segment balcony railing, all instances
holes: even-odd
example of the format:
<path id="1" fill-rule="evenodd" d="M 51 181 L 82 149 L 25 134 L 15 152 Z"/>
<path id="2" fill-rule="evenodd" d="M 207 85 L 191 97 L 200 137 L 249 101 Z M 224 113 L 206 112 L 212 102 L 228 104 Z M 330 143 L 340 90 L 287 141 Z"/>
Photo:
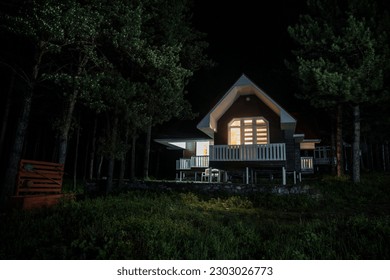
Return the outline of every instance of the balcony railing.
<path id="1" fill-rule="evenodd" d="M 332 162 L 332 156 L 331 147 L 329 146 L 318 146 L 320 147 L 316 147 L 314 151 L 314 164 L 317 165 L 330 165 Z M 336 161 L 336 160 L 333 156 L 333 161 L 335 165 Z"/>
<path id="2" fill-rule="evenodd" d="M 190 158 L 182 158 L 178 160 L 176 160 L 176 170 L 190 170 L 193 168 L 208 168 L 209 166 L 209 156 L 193 156 Z"/>
<path id="3" fill-rule="evenodd" d="M 191 168 L 191 159 L 188 159 L 182 158 L 178 160 L 176 160 L 176 170 L 190 170 Z"/>
<path id="4" fill-rule="evenodd" d="M 210 161 L 282 161 L 286 160 L 286 149 L 284 143 L 274 143 L 276 144 L 258 145 L 210 145 Z"/>
<path id="5" fill-rule="evenodd" d="M 208 168 L 209 166 L 209 156 L 192 156 L 191 159 L 191 167 L 194 168 Z"/>
<path id="6" fill-rule="evenodd" d="M 313 157 L 301 157 L 301 171 L 306 172 L 312 172 L 314 167 L 313 162 Z"/>

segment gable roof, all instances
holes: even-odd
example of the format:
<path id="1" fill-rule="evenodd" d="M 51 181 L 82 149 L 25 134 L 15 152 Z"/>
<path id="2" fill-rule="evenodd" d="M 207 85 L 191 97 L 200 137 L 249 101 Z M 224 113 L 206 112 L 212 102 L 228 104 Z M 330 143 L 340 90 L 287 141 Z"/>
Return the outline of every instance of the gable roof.
<path id="1" fill-rule="evenodd" d="M 245 95 L 254 94 L 272 110 L 278 115 L 280 116 L 281 129 L 290 129 L 295 130 L 296 120 L 285 110 L 270 97 L 261 89 L 249 79 L 246 75 L 242 74 L 242 75 L 225 94 L 220 100 L 202 120 L 198 123 L 197 128 L 212 138 L 214 137 L 214 133 L 217 129 L 217 123 L 220 118 L 232 105 L 236 101 L 238 97 Z"/>

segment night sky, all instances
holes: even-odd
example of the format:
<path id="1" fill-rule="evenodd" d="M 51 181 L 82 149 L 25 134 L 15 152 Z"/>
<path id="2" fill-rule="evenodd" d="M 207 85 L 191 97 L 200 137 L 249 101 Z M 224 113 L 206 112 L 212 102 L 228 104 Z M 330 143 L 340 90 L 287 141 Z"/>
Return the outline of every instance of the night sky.
<path id="1" fill-rule="evenodd" d="M 255 83 L 283 106 L 291 103 L 293 93 L 290 89 L 290 76 L 283 61 L 291 55 L 291 41 L 287 33 L 287 26 L 297 22 L 298 16 L 303 10 L 305 1 L 291 1 L 287 0 L 271 1 L 253 1 L 243 0 L 241 1 L 224 1 L 223 3 L 210 5 L 210 1 L 196 1 L 193 20 L 197 29 L 207 34 L 207 40 L 209 44 L 208 55 L 216 62 L 216 66 L 211 69 L 198 72 L 194 77 L 189 88 L 189 99 L 193 105 L 193 109 L 201 114 L 207 113 L 211 108 L 239 77 L 244 73 Z"/>
<path id="2" fill-rule="evenodd" d="M 238 2 L 226 1 L 217 5 L 217 1 L 201 1 L 197 0 L 194 7 L 192 22 L 196 29 L 206 34 L 206 40 L 209 44 L 207 54 L 215 63 L 214 67 L 197 71 L 192 78 L 187 88 L 187 98 L 191 104 L 193 112 L 198 115 L 195 119 L 182 121 L 174 119 L 169 123 L 156 127 L 155 132 L 159 135 L 175 135 L 179 131 L 187 135 L 205 136 L 195 128 L 197 124 L 213 107 L 242 74 L 246 74 L 250 79 L 290 113 L 306 111 L 307 107 L 302 108 L 303 102 L 298 100 L 294 97 L 294 89 L 291 75 L 285 66 L 284 59 L 291 59 L 291 50 L 292 42 L 287 33 L 287 26 L 297 23 L 299 15 L 304 12 L 306 0 L 293 1 L 289 0 L 267 1 L 257 1 L 243 0 Z"/>

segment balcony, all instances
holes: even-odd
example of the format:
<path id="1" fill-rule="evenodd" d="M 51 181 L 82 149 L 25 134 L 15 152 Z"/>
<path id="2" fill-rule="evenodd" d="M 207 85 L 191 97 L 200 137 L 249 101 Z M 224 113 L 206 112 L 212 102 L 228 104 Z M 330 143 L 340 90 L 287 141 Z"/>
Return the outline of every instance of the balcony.
<path id="1" fill-rule="evenodd" d="M 210 161 L 286 161 L 286 149 L 284 143 L 274 143 L 276 144 L 258 145 L 210 145 Z"/>

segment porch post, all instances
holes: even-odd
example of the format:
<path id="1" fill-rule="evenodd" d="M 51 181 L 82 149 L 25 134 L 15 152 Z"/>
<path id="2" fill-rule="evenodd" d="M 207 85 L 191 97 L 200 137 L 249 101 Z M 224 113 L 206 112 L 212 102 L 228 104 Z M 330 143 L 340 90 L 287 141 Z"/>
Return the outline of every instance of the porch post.
<path id="1" fill-rule="evenodd" d="M 286 171 L 285 167 L 282 167 L 282 177 L 283 185 L 286 185 Z"/>
<path id="2" fill-rule="evenodd" d="M 296 185 L 296 181 L 297 177 L 296 175 L 296 171 L 294 171 L 293 175 L 294 173 L 294 185 Z"/>
<path id="3" fill-rule="evenodd" d="M 249 184 L 249 167 L 246 167 L 246 184 Z"/>

